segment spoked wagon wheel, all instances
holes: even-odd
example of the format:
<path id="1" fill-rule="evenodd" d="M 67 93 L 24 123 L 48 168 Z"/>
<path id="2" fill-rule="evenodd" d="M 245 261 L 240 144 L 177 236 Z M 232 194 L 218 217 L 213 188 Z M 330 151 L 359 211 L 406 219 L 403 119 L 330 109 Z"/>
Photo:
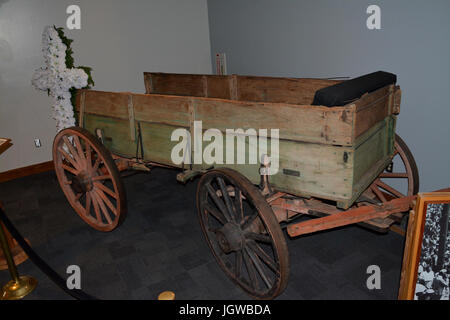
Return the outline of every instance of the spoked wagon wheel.
<path id="1" fill-rule="evenodd" d="M 382 173 L 378 177 L 372 184 L 370 188 L 378 201 L 383 203 L 393 199 L 417 194 L 419 187 L 419 176 L 417 166 L 413 156 L 406 144 L 398 135 L 396 135 L 394 157 L 390 166 Z"/>
<path id="2" fill-rule="evenodd" d="M 279 295 L 286 287 L 289 271 L 289 260 L 288 251 L 284 236 L 278 222 L 271 209 L 260 192 L 250 181 L 234 170 L 222 168 L 210 171 L 204 175 L 199 182 L 197 193 L 197 200 L 198 212 L 201 226 L 209 246 L 218 263 L 230 279 L 252 296 L 259 299 L 270 299 Z"/>
<path id="3" fill-rule="evenodd" d="M 61 187 L 70 204 L 81 218 L 92 227 L 100 231 L 113 231 L 123 220 L 126 213 L 126 196 L 124 187 L 119 175 L 119 172 L 110 153 L 95 136 L 83 128 L 73 127 L 60 131 L 54 139 L 53 148 L 53 159 L 58 180 Z"/>

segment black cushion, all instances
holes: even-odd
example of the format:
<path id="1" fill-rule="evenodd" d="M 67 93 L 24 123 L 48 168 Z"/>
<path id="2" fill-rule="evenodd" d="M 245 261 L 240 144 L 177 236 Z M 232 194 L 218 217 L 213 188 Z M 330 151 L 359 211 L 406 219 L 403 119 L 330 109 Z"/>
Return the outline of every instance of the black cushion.
<path id="1" fill-rule="evenodd" d="M 372 92 L 390 84 L 395 84 L 397 80 L 397 75 L 383 71 L 379 71 L 349 80 L 316 91 L 313 103 L 313 105 L 321 105 L 330 107 L 335 106 L 341 106 L 361 97 L 363 94 Z"/>

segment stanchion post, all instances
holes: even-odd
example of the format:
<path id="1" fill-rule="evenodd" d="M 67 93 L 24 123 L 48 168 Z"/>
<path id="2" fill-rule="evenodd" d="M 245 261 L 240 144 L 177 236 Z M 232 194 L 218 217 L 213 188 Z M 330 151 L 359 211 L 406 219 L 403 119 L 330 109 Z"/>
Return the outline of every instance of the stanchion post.
<path id="1" fill-rule="evenodd" d="M 4 256 L 7 262 L 9 271 L 12 279 L 1 289 L 0 294 L 0 300 L 16 300 L 21 299 L 27 295 L 35 288 L 37 284 L 37 280 L 32 277 L 28 276 L 19 276 L 16 266 L 14 262 L 2 224 L 0 227 L 0 240 Z M 1 204 L 0 203 L 0 210 L 2 211 Z"/>

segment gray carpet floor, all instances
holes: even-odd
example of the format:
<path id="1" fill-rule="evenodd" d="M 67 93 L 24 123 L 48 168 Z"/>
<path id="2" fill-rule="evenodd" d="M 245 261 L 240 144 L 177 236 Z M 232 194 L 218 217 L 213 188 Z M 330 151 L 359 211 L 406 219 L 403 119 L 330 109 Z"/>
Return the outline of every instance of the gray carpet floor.
<path id="1" fill-rule="evenodd" d="M 67 202 L 58 184 L 54 172 L 48 172 L 0 184 L 0 199 L 4 204 L 6 213 L 24 237 L 29 239 L 34 250 L 62 276 L 67 277 L 66 270 L 69 265 L 78 265 L 81 269 L 81 289 L 101 299 L 156 299 L 160 292 L 166 290 L 175 291 L 177 299 L 214 299 L 223 300 L 248 299 L 247 295 L 230 281 L 217 265 L 203 237 L 196 215 L 195 194 L 197 181 L 183 185 L 176 182 L 176 171 L 155 168 L 151 174 L 141 173 L 124 178 L 128 201 L 128 215 L 121 227 L 110 233 L 102 233 L 91 228 L 81 220 Z M 381 235 L 356 226 L 349 226 L 333 230 L 291 239 L 286 235 L 290 254 L 291 272 L 288 287 L 277 299 L 396 299 L 399 284 L 404 238 L 392 232 Z M 25 299 L 73 299 L 54 284 L 29 260 L 19 266 L 19 273 L 35 276 L 39 282 L 37 288 Z M 365 284 L 369 275 L 366 271 L 369 265 L 378 265 L 381 270 L 381 290 L 369 290 Z M 9 281 L 9 271 L 0 271 L 0 285 Z"/>

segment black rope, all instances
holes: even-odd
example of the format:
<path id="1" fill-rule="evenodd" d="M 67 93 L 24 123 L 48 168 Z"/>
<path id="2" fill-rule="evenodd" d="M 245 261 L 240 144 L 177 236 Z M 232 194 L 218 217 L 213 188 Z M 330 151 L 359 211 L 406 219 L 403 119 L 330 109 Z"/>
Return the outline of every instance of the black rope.
<path id="1" fill-rule="evenodd" d="M 69 289 L 66 284 L 66 280 L 63 278 L 55 271 L 38 255 L 34 251 L 25 240 L 8 218 L 2 208 L 0 208 L 0 219 L 11 234 L 27 255 L 31 261 L 59 287 L 68 294 L 74 298 L 80 300 L 99 300 L 79 289 Z"/>

